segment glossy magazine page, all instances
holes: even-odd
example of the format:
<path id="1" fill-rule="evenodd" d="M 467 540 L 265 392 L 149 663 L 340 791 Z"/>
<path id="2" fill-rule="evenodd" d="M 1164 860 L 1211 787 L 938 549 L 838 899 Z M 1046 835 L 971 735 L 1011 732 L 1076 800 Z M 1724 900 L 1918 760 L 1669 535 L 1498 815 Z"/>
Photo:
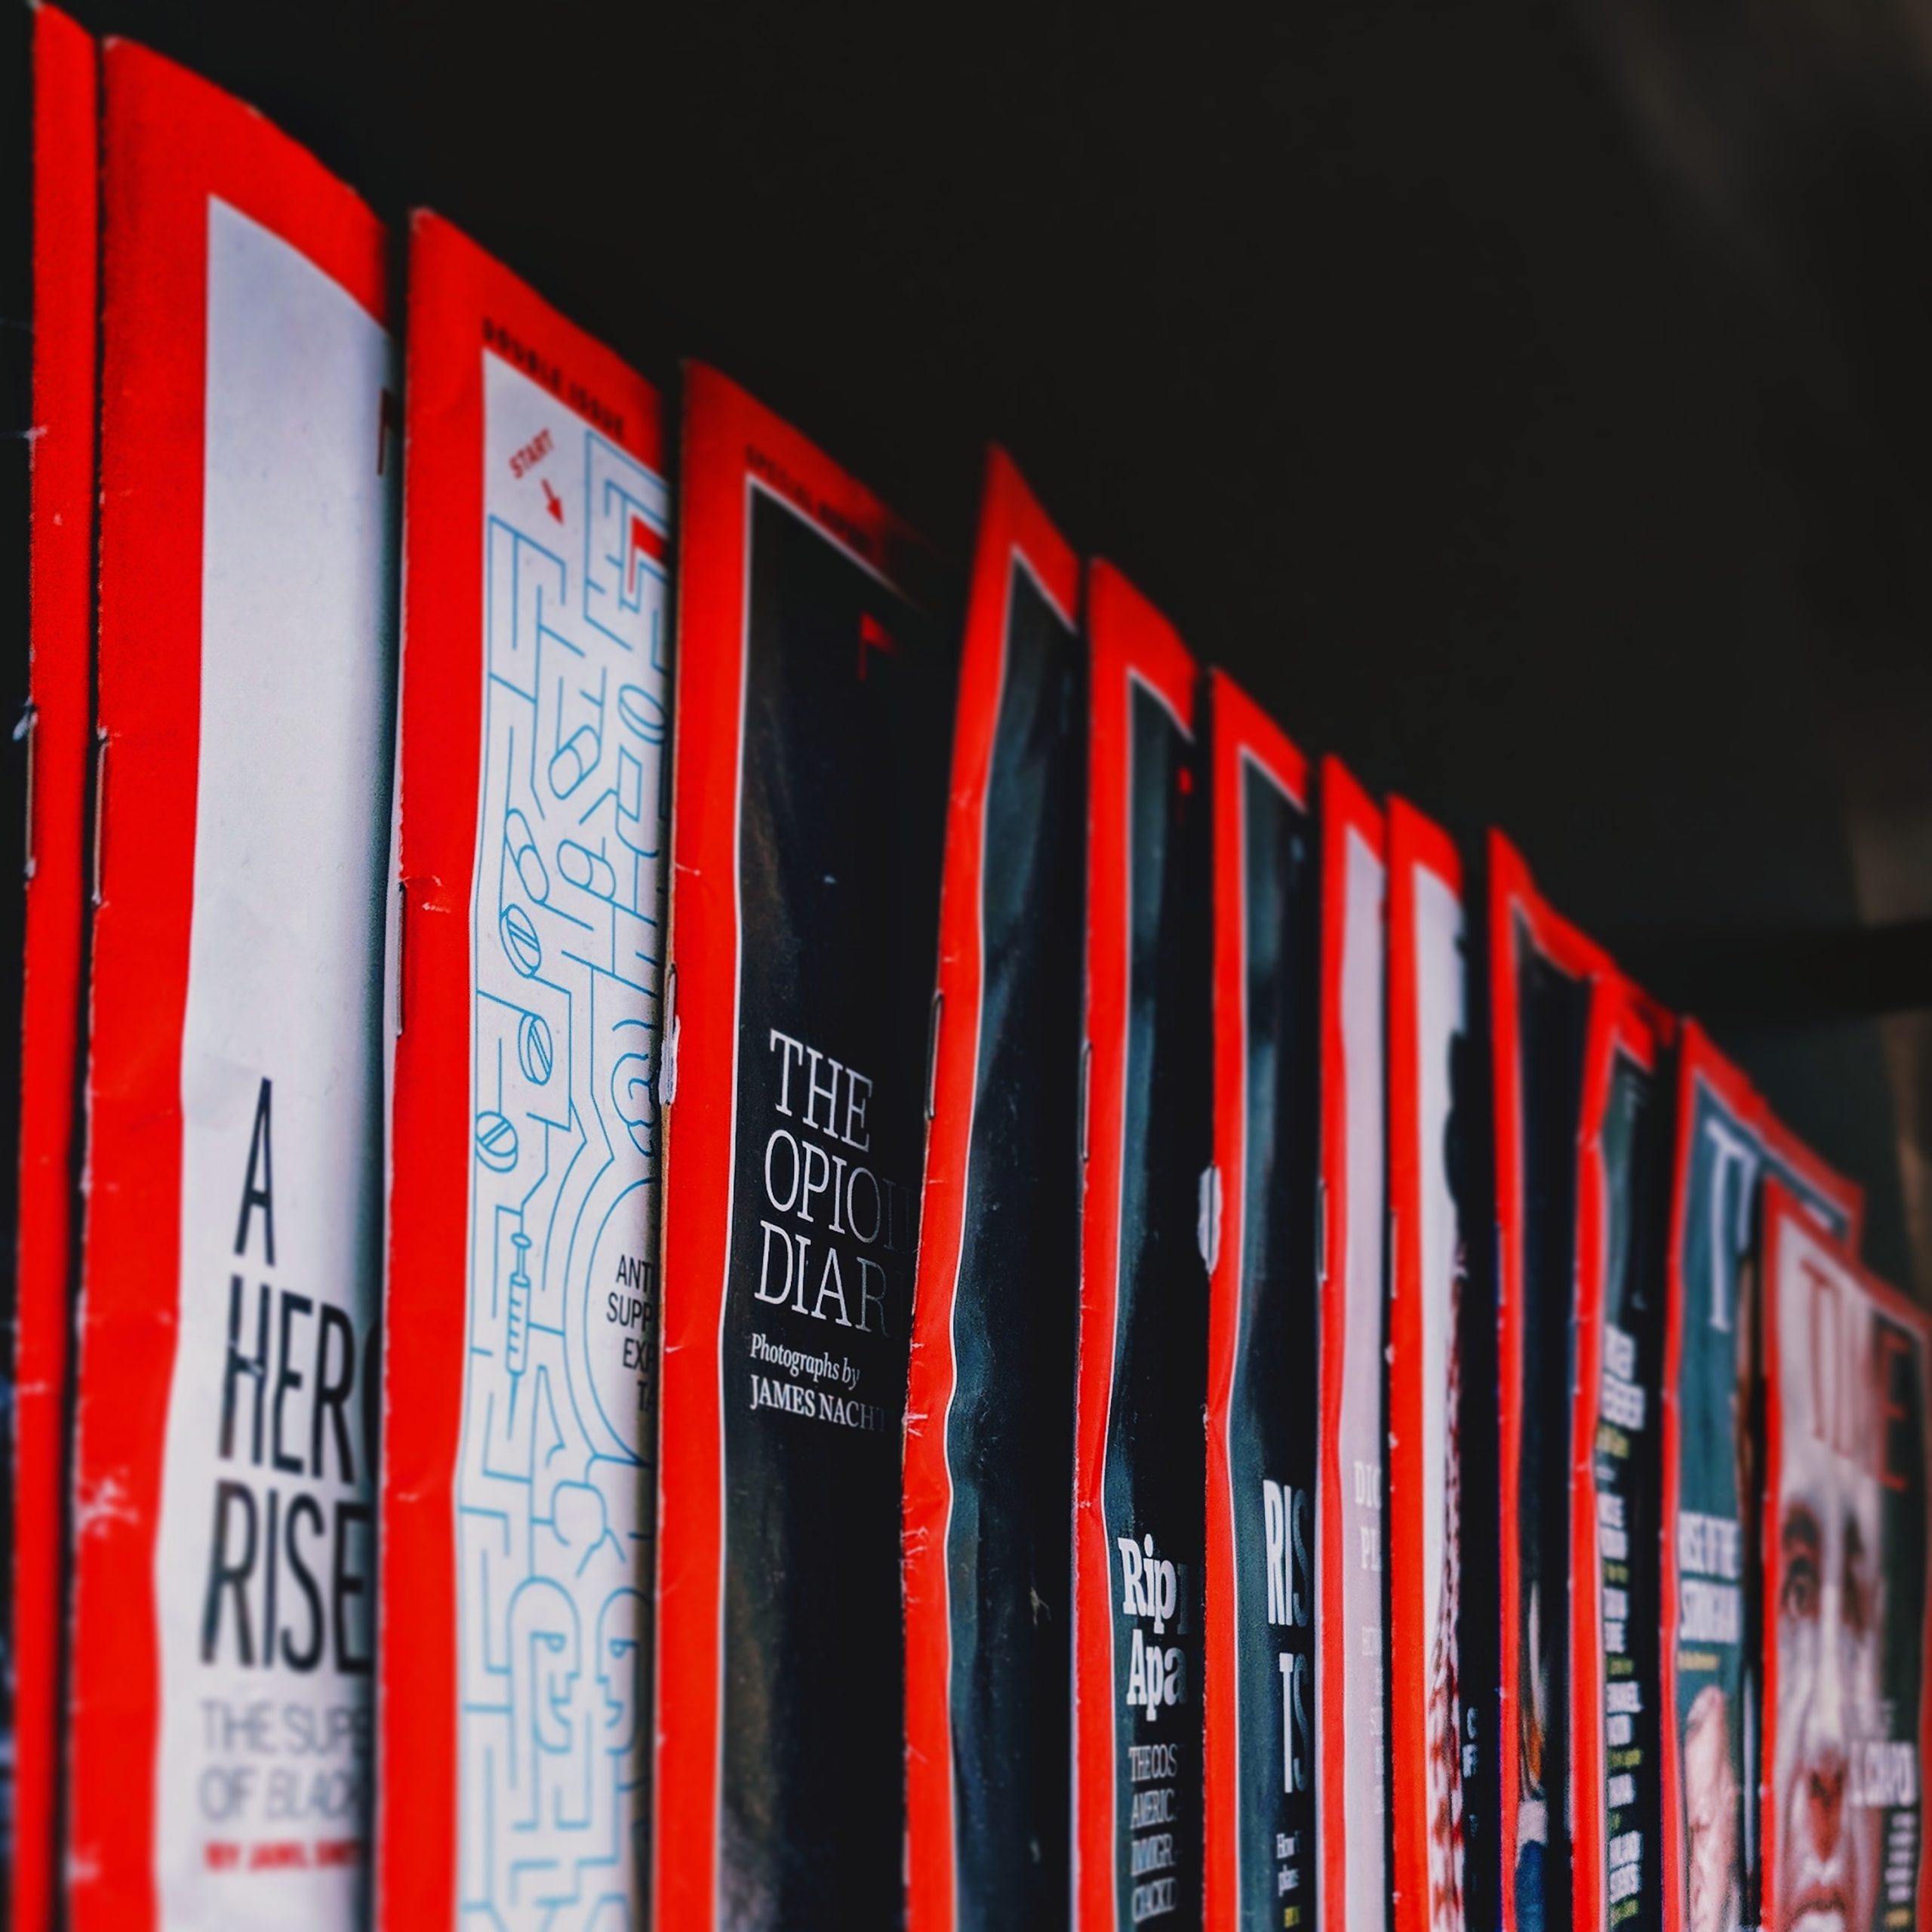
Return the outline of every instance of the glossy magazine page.
<path id="1" fill-rule="evenodd" d="M 1086 662 L 1077 624 L 1079 567 L 1003 452 L 991 452 L 964 631 L 942 896 L 937 1019 L 907 1399 L 904 1512 L 909 1921 L 915 1932 L 1051 1925 L 1067 1909 L 1072 1687 L 1070 1511 L 1078 1275 L 1080 1021 L 1085 821 Z"/>
<path id="2" fill-rule="evenodd" d="M 25 899 L 10 1600 L 13 1737 L 10 1919 L 19 1932 L 42 1932 L 55 1909 L 68 1534 L 69 1380 L 81 1133 L 78 1078 L 87 994 L 87 792 L 91 740 L 98 299 L 98 56 L 94 40 L 67 16 L 44 5 L 32 14 L 32 408 L 29 549 L 29 818 Z"/>
<path id="3" fill-rule="evenodd" d="M 1460 1932 L 1466 1921 L 1463 1716 L 1473 1688 L 1463 1677 L 1466 1500 L 1461 1453 L 1464 1379 L 1469 1367 L 1462 1331 L 1476 1312 L 1463 1211 L 1470 1200 L 1472 1137 L 1478 1129 L 1472 1084 L 1478 1072 L 1469 1014 L 1468 944 L 1460 854 L 1444 832 L 1399 798 L 1389 804 L 1389 1164 L 1391 1301 L 1389 1371 L 1389 1651 L 1395 1932 Z"/>
<path id="4" fill-rule="evenodd" d="M 1195 735 L 1194 665 L 1174 631 L 1117 571 L 1102 563 L 1088 575 L 1091 697 L 1086 999 L 1089 1057 L 1076 1430 L 1075 1918 L 1082 1932 L 1152 1922 L 1185 1927 L 1201 1923 L 1201 1663 L 1207 1310 L 1201 1207 L 1211 1149 L 1206 801 Z"/>
<path id="5" fill-rule="evenodd" d="M 1660 1924 L 1660 1469 L 1658 1444 L 1672 1088 L 1666 1044 L 1626 983 L 1612 971 L 1594 977 L 1585 1069 L 1577 1194 L 1575 1388 L 1570 1447 L 1573 1924 L 1580 1928 L 1654 1928 Z"/>
<path id="6" fill-rule="evenodd" d="M 97 704 L 103 750 L 88 1093 L 90 1137 L 77 1411 L 75 1567 L 66 1857 L 72 1926 L 347 1927 L 365 1910 L 375 1572 L 374 1491 L 382 1201 L 383 956 L 392 755 L 398 371 L 385 325 L 384 234 L 362 202 L 257 113 L 141 48 L 110 42 L 104 53 L 103 320 Z"/>
<path id="7" fill-rule="evenodd" d="M 656 1103 L 669 801 L 670 509 L 658 401 L 652 388 L 444 221 L 420 214 L 411 238 L 399 823 L 403 971 L 392 1094 L 389 1300 L 386 1309 L 380 1721 L 380 1909 L 388 1923 L 451 1924 L 462 1913 L 512 1918 L 540 1889 L 546 1911 L 642 1915 L 648 1883 L 660 1172 Z"/>
<path id="8" fill-rule="evenodd" d="M 1318 1100 L 1318 853 L 1307 762 L 1270 719 L 1223 672 L 1208 680 L 1211 760 L 1215 1201 L 1211 1201 L 1205 1666 L 1205 1922 L 1251 1931 L 1315 1922 L 1318 1864 L 1315 1841 L 1315 1509 L 1318 1317 L 1315 1242 Z"/>
<path id="9" fill-rule="evenodd" d="M 901 1427 L 912 1306 L 955 658 L 949 584 L 903 525 L 796 433 L 714 371 L 693 367 L 685 389 L 672 909 L 675 1029 L 667 1075 L 663 1438 L 672 1450 L 660 1463 L 656 1920 L 660 1929 L 863 1927 L 898 1922 L 904 1859 Z"/>
<path id="10" fill-rule="evenodd" d="M 1319 1463 L 1315 1506 L 1318 1659 L 1316 1666 L 1317 1829 L 1322 1861 L 1321 1923 L 1332 1932 L 1379 1926 L 1387 1902 L 1389 1756 L 1386 1681 L 1388 1549 L 1386 1487 L 1388 1307 L 1386 1273 L 1386 835 L 1383 815 L 1337 759 L 1321 765 L 1322 888 L 1321 971 L 1321 1322 L 1319 1349 Z"/>
<path id="11" fill-rule="evenodd" d="M 1923 1837 L 1923 1775 L 1929 1734 L 1927 1416 L 1932 1389 L 1927 1320 L 1922 1311 L 1866 1273 L 1824 1235 L 1779 1183 L 1770 1182 L 1762 1194 L 1765 1460 L 1763 1510 L 1764 1742 L 1762 1924 L 1781 1932 L 1829 1925 L 1853 1932 L 1923 1927 L 1932 1902 Z"/>

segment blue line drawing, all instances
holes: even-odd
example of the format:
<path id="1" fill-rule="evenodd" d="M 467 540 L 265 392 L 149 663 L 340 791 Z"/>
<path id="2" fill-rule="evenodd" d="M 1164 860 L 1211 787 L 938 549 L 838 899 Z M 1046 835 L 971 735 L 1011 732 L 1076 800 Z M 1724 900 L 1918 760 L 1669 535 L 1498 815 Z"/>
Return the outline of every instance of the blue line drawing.
<path id="1" fill-rule="evenodd" d="M 659 1184 L 657 1104 L 668 718 L 665 571 L 669 502 L 666 485 L 520 374 L 487 354 L 482 774 L 472 906 L 473 1017 L 469 1308 L 457 1515 L 460 1574 L 460 1904 L 465 1927 L 614 1932 L 646 1923 L 652 1554 L 654 1535 Z M 552 454 L 519 478 L 506 459 L 548 429 Z"/>

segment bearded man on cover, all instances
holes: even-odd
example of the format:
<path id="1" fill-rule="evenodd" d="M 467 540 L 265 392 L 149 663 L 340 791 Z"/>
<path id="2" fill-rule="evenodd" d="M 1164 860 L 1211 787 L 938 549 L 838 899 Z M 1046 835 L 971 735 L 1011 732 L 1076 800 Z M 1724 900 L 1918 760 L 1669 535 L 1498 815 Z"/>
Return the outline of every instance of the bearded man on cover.
<path id="1" fill-rule="evenodd" d="M 1834 1376 L 1834 1364 L 1863 1360 L 1870 1340 L 1862 1310 L 1820 1294 L 1813 1312 L 1813 1361 L 1788 1378 L 1776 1557 L 1780 1580 L 1775 1608 L 1777 1659 L 1775 1792 L 1777 1932 L 1871 1932 L 1878 1887 L 1881 1812 L 1859 1802 L 1853 1774 L 1855 1746 L 1884 1730 L 1879 1703 L 1882 1598 L 1879 1567 L 1881 1494 L 1871 1458 L 1859 1453 L 1864 1431 L 1856 1373 Z M 1793 1413 L 1809 1397 L 1810 1414 Z"/>

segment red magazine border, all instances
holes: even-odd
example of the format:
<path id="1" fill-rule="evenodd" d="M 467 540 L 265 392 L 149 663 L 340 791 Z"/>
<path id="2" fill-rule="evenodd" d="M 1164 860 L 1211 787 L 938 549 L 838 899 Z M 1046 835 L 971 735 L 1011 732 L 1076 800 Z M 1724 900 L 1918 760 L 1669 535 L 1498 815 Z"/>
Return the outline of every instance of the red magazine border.
<path id="1" fill-rule="evenodd" d="M 1229 1430 L 1241 1323 L 1247 1124 L 1246 854 L 1245 771 L 1253 767 L 1303 813 L 1310 809 L 1308 761 L 1270 716 L 1218 668 L 1206 680 L 1212 819 L 1214 1161 L 1220 1184 L 1220 1243 L 1209 1282 L 1204 1729 L 1204 1911 L 1208 1925 L 1234 1924 L 1238 1916 L 1241 1845 L 1238 1776 L 1239 1688 L 1235 1510 Z"/>
<path id="2" fill-rule="evenodd" d="M 77 1103 L 86 987 L 88 745 L 91 710 L 99 270 L 99 79 L 97 43 L 71 17 L 42 5 L 32 20 L 32 248 L 34 306 L 29 546 L 29 859 L 25 887 L 14 1381 L 13 1604 L 14 1804 L 11 1923 L 27 1932 L 51 1924 L 57 1896 L 57 1792 L 60 1772 L 69 1334 L 78 1208 L 75 1172 L 82 1127 Z"/>

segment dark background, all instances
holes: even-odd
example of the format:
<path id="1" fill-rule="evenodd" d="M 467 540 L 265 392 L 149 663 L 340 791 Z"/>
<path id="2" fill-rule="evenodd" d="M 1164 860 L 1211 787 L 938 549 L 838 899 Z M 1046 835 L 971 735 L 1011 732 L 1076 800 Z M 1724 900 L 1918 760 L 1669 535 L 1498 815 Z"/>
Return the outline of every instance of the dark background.
<path id="1" fill-rule="evenodd" d="M 1374 788 L 1399 787 L 1466 835 L 1494 820 L 1512 832 L 1556 903 L 1604 939 L 1666 1001 L 1700 1011 L 1798 1130 L 1870 1192 L 1869 1254 L 1886 1272 L 1932 1280 L 1926 1148 L 1932 1141 L 1932 8 L 1899 0 L 1523 0 L 1466 10 L 1330 0 L 1265 9 L 657 5 L 78 0 L 88 25 L 136 35 L 254 101 L 393 215 L 427 202 L 464 226 L 574 317 L 661 376 L 685 352 L 723 364 L 963 555 L 984 438 L 1004 439 L 1075 541 L 1118 560 L 1176 619 L 1197 651 L 1234 669 L 1310 751 L 1340 750 Z"/>

